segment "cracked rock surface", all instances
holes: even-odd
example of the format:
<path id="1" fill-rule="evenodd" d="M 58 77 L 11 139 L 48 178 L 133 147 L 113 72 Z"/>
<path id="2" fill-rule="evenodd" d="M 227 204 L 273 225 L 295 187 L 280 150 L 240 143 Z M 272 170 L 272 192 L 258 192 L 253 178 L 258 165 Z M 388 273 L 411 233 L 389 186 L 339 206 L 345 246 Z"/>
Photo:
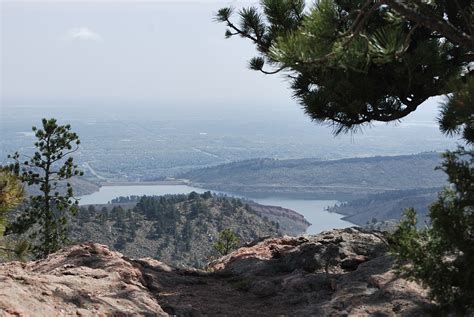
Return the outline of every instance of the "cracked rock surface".
<path id="1" fill-rule="evenodd" d="M 0 316 L 260 316 L 423 316 L 432 305 L 427 298 L 426 290 L 419 285 L 396 276 L 392 270 L 392 263 L 382 234 L 354 228 L 348 228 L 325 232 L 312 236 L 271 238 L 241 248 L 210 264 L 211 273 L 192 269 L 178 269 L 154 259 L 130 259 L 99 244 L 91 243 L 72 246 L 50 255 L 47 259 L 28 263 L 12 262 L 0 265 Z"/>

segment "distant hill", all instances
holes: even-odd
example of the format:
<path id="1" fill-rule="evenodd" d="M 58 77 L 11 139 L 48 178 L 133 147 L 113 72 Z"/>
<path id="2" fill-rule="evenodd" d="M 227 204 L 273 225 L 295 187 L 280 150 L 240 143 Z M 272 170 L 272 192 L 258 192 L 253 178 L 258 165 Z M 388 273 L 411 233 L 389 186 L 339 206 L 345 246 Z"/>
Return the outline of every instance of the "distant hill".
<path id="1" fill-rule="evenodd" d="M 216 255 L 212 247 L 221 231 L 228 228 L 235 232 L 242 243 L 248 242 L 265 237 L 281 235 L 285 233 L 297 234 L 305 231 L 309 224 L 302 216 L 290 210 L 277 207 L 262 206 L 254 204 L 250 205 L 239 199 L 223 196 L 218 196 L 207 192 L 203 194 L 151 196 L 122 198 L 114 200 L 112 204 L 84 206 L 73 220 L 70 229 L 71 240 L 75 242 L 91 241 L 106 244 L 130 257 L 147 257 L 158 258 L 179 266 L 187 266 L 202 267 L 209 261 L 209 257 Z"/>
<path id="2" fill-rule="evenodd" d="M 76 196 L 82 196 L 91 194 L 97 191 L 101 188 L 99 183 L 91 180 L 84 177 L 79 177 L 77 176 L 72 178 L 67 181 L 63 181 L 59 182 L 57 190 L 61 193 L 65 193 L 67 189 L 66 184 L 68 181 L 73 186 L 74 192 Z M 26 187 L 29 195 L 40 195 L 41 191 L 39 190 L 39 186 L 35 185 Z"/>
<path id="3" fill-rule="evenodd" d="M 443 172 L 435 169 L 442 161 L 439 153 L 431 152 L 413 155 L 358 158 L 326 161 L 314 159 L 281 160 L 271 159 L 255 159 L 225 164 L 212 167 L 194 170 L 180 175 L 181 178 L 189 179 L 196 186 L 254 197 L 273 195 L 312 198 L 348 200 L 359 198 L 371 194 L 394 190 L 398 190 L 441 187 L 446 184 L 446 178 Z"/>
<path id="4" fill-rule="evenodd" d="M 329 208 L 329 211 L 341 214 L 346 215 L 343 219 L 362 226 L 377 224 L 384 222 L 396 223 L 401 218 L 404 209 L 412 207 L 416 209 L 418 217 L 418 223 L 421 227 L 429 220 L 427 215 L 429 206 L 436 200 L 440 188 L 425 188 L 423 189 L 416 189 L 393 191 L 371 195 L 365 198 L 355 200 Z"/>

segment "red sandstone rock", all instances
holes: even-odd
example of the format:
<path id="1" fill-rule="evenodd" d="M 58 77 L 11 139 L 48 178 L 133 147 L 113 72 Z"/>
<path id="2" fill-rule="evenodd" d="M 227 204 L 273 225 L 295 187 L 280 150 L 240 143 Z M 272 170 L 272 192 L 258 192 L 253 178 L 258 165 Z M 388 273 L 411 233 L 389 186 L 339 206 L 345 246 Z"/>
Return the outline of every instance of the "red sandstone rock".
<path id="1" fill-rule="evenodd" d="M 180 316 L 367 316 L 375 315 L 394 316 L 423 316 L 425 307 L 432 305 L 426 296 L 426 291 L 420 285 L 398 278 L 391 269 L 392 263 L 381 235 L 351 228 L 322 233 L 316 236 L 271 238 L 251 246 L 243 247 L 211 264 L 212 273 L 191 269 L 187 270 L 174 268 L 154 259 L 132 260 L 110 250 L 105 246 L 91 243 L 73 246 L 51 255 L 47 259 L 29 263 L 11 262 L 0 265 L 0 316 L 165 316 L 169 314 Z"/>

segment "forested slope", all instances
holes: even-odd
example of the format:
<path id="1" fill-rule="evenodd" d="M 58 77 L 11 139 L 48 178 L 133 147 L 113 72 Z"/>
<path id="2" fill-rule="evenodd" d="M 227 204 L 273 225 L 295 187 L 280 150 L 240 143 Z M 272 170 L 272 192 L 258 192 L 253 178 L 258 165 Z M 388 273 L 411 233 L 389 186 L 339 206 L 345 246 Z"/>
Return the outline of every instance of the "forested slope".
<path id="1" fill-rule="evenodd" d="M 441 163 L 440 154 L 432 152 L 414 155 L 360 158 L 326 161 L 311 159 L 287 160 L 263 159 L 250 160 L 232 163 L 192 171 L 179 176 L 190 180 L 195 185 L 207 188 L 242 194 L 252 197 L 273 194 L 319 198 L 348 200 L 361 197 L 365 195 L 383 192 L 390 190 L 399 190 L 440 187 L 446 185 L 446 178 L 443 172 L 434 169 Z"/>
<path id="2" fill-rule="evenodd" d="M 379 223 L 389 220 L 393 220 L 398 221 L 406 208 L 415 208 L 417 212 L 419 225 L 423 227 L 428 220 L 428 208 L 436 199 L 440 188 L 425 188 L 423 189 L 416 189 L 391 191 L 383 193 L 370 195 L 365 198 L 358 199 L 332 207 L 330 211 L 345 215 L 344 219 L 358 225 L 363 225 Z"/>
<path id="3" fill-rule="evenodd" d="M 270 208 L 274 214 L 269 212 L 263 213 L 239 199 L 229 197 L 212 195 L 209 191 L 203 194 L 192 193 L 188 195 L 145 196 L 118 199 L 112 204 L 82 207 L 78 215 L 73 221 L 70 227 L 71 241 L 76 242 L 83 242 L 92 241 L 109 245 L 113 249 L 132 257 L 147 257 L 158 258 L 172 264 L 198 267 L 202 267 L 208 262 L 210 257 L 217 255 L 212 246 L 216 241 L 220 232 L 225 229 L 230 229 L 237 235 L 241 244 L 265 237 L 281 235 L 285 233 L 295 233 L 287 230 L 292 229 L 300 233 L 309 225 L 302 216 L 292 211 L 286 211 L 280 208 Z M 287 217 L 281 214 L 284 211 Z M 266 206 L 257 205 L 262 208 Z"/>

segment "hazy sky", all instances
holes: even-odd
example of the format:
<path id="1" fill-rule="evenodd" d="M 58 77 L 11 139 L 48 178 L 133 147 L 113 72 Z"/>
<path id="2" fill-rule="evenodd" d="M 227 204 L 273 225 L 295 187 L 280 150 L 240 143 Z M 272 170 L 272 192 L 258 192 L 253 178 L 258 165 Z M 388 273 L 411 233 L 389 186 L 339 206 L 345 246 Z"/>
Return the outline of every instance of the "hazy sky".
<path id="1" fill-rule="evenodd" d="M 217 1 L 165 2 L 161 1 L 135 2 L 113 2 L 109 1 L 77 2 L 67 1 L 57 2 L 2 2 L 2 72 L 2 97 L 5 104 L 59 103 L 63 104 L 107 102 L 142 102 L 184 104 L 218 103 L 230 100 L 245 102 L 261 99 L 266 103 L 290 101 L 290 93 L 279 76 L 267 77 L 246 69 L 246 62 L 253 54 L 252 45 L 242 40 L 224 40 L 225 26 L 213 22 L 213 13 L 221 7 L 231 3 L 239 6 L 239 2 Z"/>
<path id="2" fill-rule="evenodd" d="M 255 54 L 251 43 L 242 39 L 225 40 L 224 36 L 225 26 L 212 21 L 214 13 L 221 7 L 229 5 L 239 6 L 257 1 L 131 1 L 46 1 L 1 1 L 1 91 L 2 105 L 91 105 L 97 107 L 104 105 L 152 105 L 158 107 L 174 107 L 185 110 L 191 108 L 207 106 L 217 108 L 230 104 L 247 110 L 256 107 L 267 109 L 291 109 L 302 116 L 302 112 L 291 97 L 291 92 L 281 76 L 266 76 L 247 69 L 247 60 Z M 435 103 L 426 109 L 431 117 L 436 107 Z"/>

